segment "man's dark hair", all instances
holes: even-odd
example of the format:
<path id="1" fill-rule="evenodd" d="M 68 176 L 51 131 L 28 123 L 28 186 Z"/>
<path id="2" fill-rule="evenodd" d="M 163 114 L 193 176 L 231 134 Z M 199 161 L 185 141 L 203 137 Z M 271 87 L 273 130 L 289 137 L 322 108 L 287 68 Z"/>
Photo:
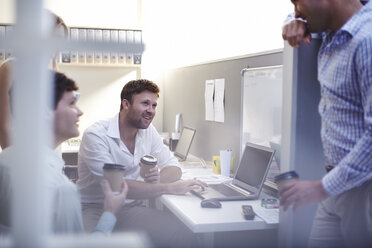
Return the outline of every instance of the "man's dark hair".
<path id="1" fill-rule="evenodd" d="M 64 92 L 77 91 L 78 89 L 77 85 L 76 85 L 75 81 L 69 78 L 64 74 L 59 72 L 53 72 L 54 74 L 53 81 L 54 79 L 54 108 L 55 110 L 57 106 L 62 97 Z"/>
<path id="2" fill-rule="evenodd" d="M 158 95 L 159 97 L 159 92 L 160 92 L 159 88 L 156 84 L 149 80 L 143 79 L 136 79 L 138 80 L 133 80 L 128 82 L 123 88 L 121 94 L 121 103 L 123 99 L 124 99 L 128 100 L 132 105 L 132 98 L 134 94 L 138 94 L 144 91 L 149 91 Z M 120 102 L 120 110 L 122 110 L 122 105 Z"/>
<path id="3" fill-rule="evenodd" d="M 54 97 L 53 108 L 55 110 L 58 104 L 62 97 L 64 92 L 74 91 L 78 90 L 78 88 L 74 80 L 73 80 L 69 78 L 64 74 L 59 72 L 53 71 L 48 71 L 52 74 L 53 84 Z M 13 106 L 12 102 L 13 94 L 13 83 L 8 92 L 9 93 L 10 105 L 10 109 L 13 114 Z"/>

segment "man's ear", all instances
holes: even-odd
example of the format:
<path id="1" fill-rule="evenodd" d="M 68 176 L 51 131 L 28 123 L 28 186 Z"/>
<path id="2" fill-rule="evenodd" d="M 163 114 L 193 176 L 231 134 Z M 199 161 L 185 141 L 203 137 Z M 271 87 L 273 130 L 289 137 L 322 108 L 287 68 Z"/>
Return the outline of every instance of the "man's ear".
<path id="1" fill-rule="evenodd" d="M 123 99 L 121 103 L 123 108 L 123 109 L 128 110 L 129 109 L 130 103 L 127 99 Z"/>

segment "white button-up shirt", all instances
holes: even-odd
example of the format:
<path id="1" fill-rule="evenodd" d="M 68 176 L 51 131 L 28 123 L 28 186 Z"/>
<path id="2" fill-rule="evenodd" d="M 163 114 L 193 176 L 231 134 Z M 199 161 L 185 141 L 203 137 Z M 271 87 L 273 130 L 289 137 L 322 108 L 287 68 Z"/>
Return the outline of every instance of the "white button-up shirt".
<path id="1" fill-rule="evenodd" d="M 52 198 L 50 207 L 53 216 L 53 220 L 52 224 L 53 232 L 58 233 L 75 233 L 84 232 L 83 227 L 80 198 L 76 187 L 66 176 L 61 173 L 64 165 L 63 159 L 51 149 L 46 148 L 44 154 L 48 165 L 42 168 L 45 175 L 43 183 L 43 186 L 46 190 L 45 195 Z M 8 205 L 11 199 L 6 199 L 11 196 L 12 192 L 10 181 L 10 170 L 12 165 L 12 157 L 19 156 L 19 151 L 15 150 L 14 147 L 9 147 L 2 152 L 0 156 L 0 198 L 7 201 Z M 5 214 L 9 215 L 8 209 L 4 208 Z M 112 223 L 112 228 L 115 223 Z"/>
<path id="2" fill-rule="evenodd" d="M 104 195 L 100 183 L 103 178 L 103 167 L 105 163 L 113 163 L 120 164 L 125 166 L 125 178 L 135 180 L 139 179 L 139 174 L 140 170 L 139 163 L 142 156 L 150 154 L 156 157 L 158 161 L 158 166 L 160 169 L 168 166 L 180 166 L 177 160 L 171 152 L 164 144 L 160 136 L 152 124 L 146 129 L 139 129 L 135 139 L 135 149 L 133 155 L 120 139 L 119 124 L 119 113 L 116 116 L 110 119 L 97 122 L 88 128 L 84 133 L 80 147 L 78 158 L 78 169 L 79 177 L 77 184 L 81 193 L 81 198 L 83 203 L 103 203 Z"/>

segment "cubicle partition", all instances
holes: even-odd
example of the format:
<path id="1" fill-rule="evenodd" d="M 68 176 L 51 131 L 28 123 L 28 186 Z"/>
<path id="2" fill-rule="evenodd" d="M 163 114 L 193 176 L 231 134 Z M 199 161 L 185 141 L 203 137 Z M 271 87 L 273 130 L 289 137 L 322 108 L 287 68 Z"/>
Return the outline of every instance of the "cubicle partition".
<path id="1" fill-rule="evenodd" d="M 241 119 L 241 111 L 242 107 L 241 98 L 241 71 L 245 68 L 251 68 L 273 66 L 282 64 L 282 49 L 258 54 L 249 55 L 245 56 L 195 65 L 172 69 L 166 72 L 163 76 L 163 87 L 162 91 L 164 102 L 163 127 L 163 132 L 172 132 L 174 129 L 175 117 L 177 113 L 182 113 L 183 117 L 184 125 L 195 128 L 196 132 L 193 144 L 190 150 L 191 153 L 206 160 L 211 160 L 213 155 L 218 155 L 220 149 L 232 149 L 234 158 L 234 170 L 240 157 Z M 205 118 L 205 88 L 206 80 L 217 79 L 225 78 L 224 118 L 224 122 L 207 121 Z"/>
<path id="2" fill-rule="evenodd" d="M 311 45 L 302 44 L 297 50 L 285 43 L 283 55 L 283 83 L 284 87 L 283 96 L 283 104 L 282 127 L 282 146 L 281 159 L 282 163 L 281 170 L 283 171 L 296 170 L 302 180 L 320 180 L 325 173 L 324 164 L 324 159 L 320 134 L 321 123 L 320 116 L 318 112 L 318 105 L 320 98 L 320 85 L 317 79 L 317 54 L 322 40 L 313 36 Z M 279 239 L 279 247 L 306 247 L 317 205 L 314 204 L 301 207 L 294 212 L 290 211 L 280 213 Z"/>

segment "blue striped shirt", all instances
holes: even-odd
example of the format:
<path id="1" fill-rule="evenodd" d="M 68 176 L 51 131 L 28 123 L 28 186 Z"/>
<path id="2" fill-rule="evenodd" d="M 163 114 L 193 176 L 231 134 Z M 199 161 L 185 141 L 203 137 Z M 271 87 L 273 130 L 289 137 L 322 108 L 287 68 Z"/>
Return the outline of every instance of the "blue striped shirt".
<path id="1" fill-rule="evenodd" d="M 319 106 L 319 110 L 322 120 L 321 134 L 323 143 L 326 165 L 336 165 L 336 168 L 323 177 L 322 182 L 324 189 L 331 195 L 337 195 L 347 190 L 360 185 L 372 178 L 372 3 L 370 2 L 353 16 L 336 32 L 328 31 L 323 33 L 323 41 L 318 54 L 318 79 L 321 84 L 321 100 Z"/>

